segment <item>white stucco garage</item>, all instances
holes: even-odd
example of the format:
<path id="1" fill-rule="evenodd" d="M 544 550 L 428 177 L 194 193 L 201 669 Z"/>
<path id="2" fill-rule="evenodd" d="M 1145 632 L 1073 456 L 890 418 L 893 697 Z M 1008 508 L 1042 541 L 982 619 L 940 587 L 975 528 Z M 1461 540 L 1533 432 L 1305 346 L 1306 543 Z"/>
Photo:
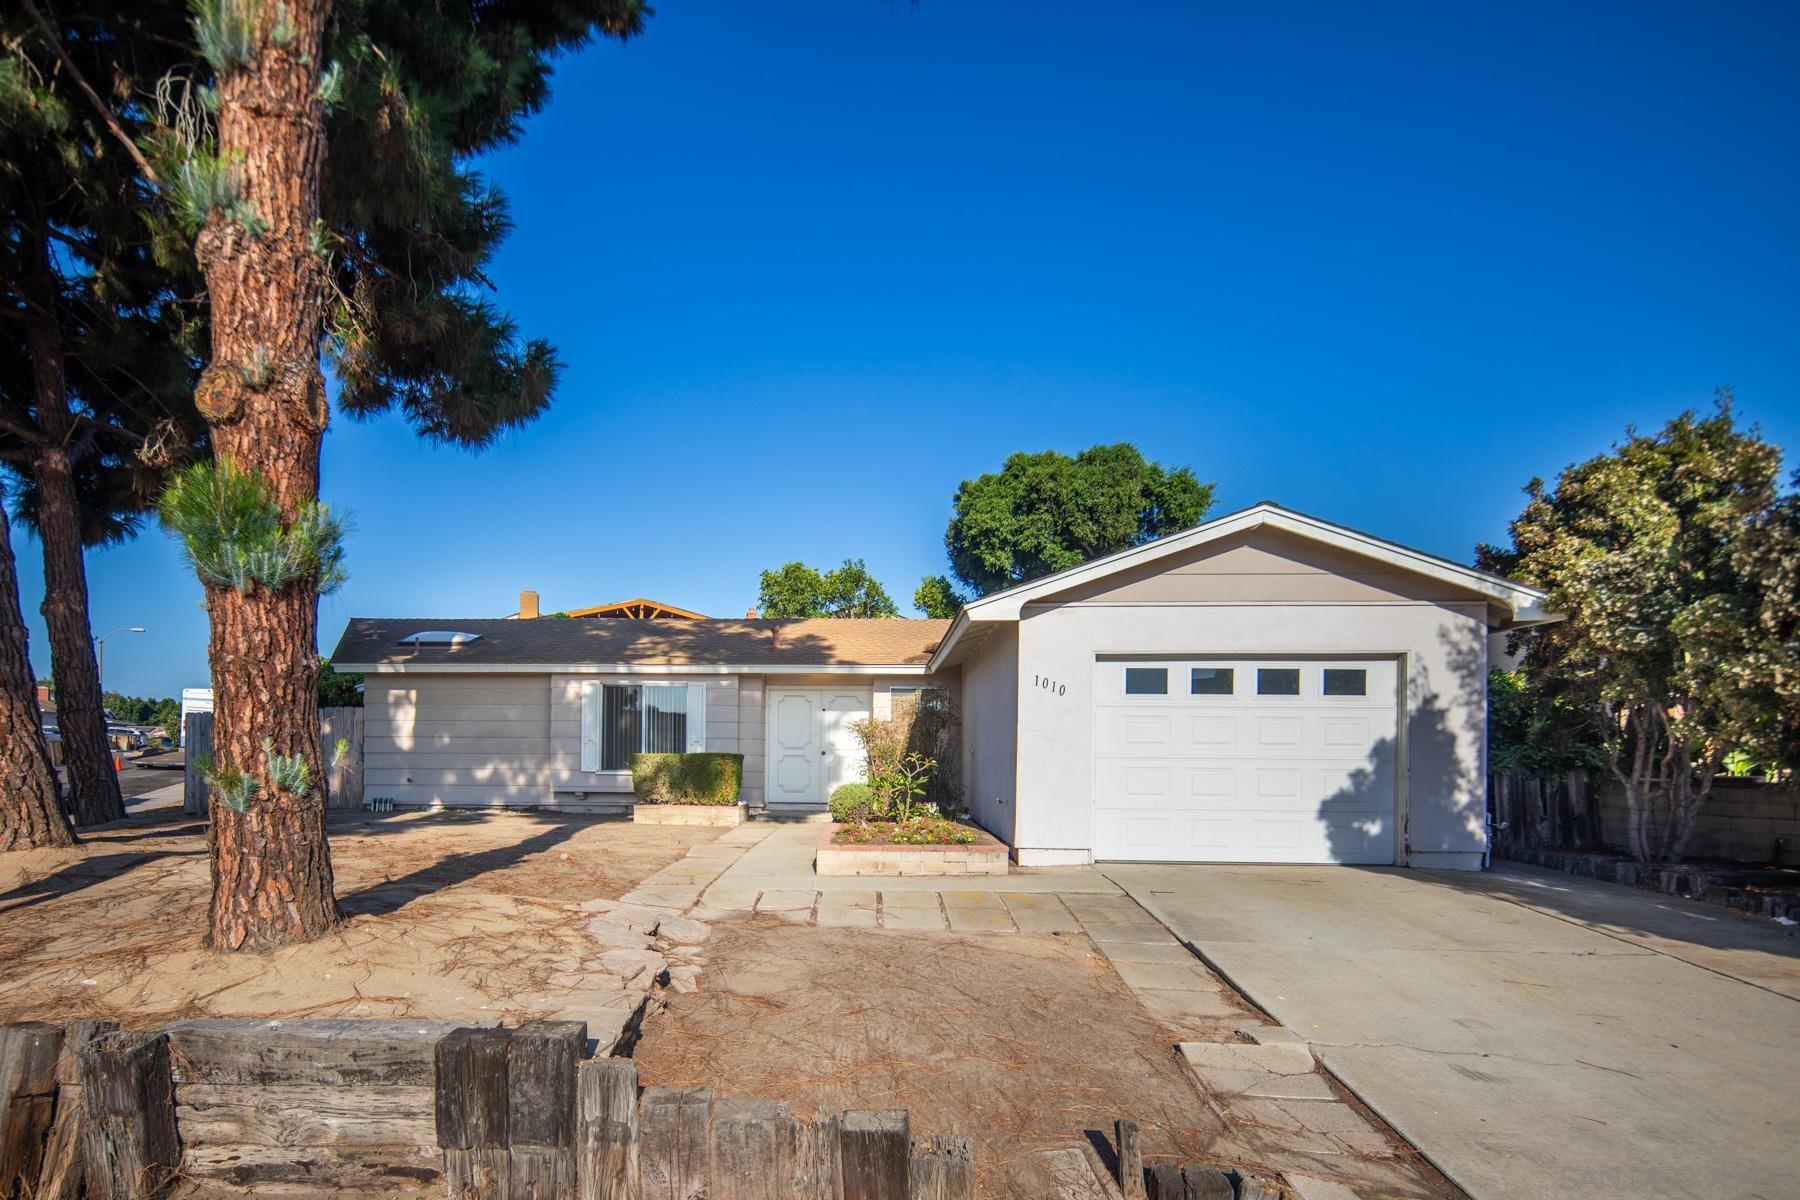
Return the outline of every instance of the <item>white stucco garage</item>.
<path id="1" fill-rule="evenodd" d="M 1094 860 L 1369 863 L 1478 868 L 1486 845 L 1485 746 L 1487 646 L 1491 632 L 1549 620 L 1542 592 L 1265 502 L 1198 527 L 975 601 L 957 618 L 930 660 L 933 672 L 961 670 L 965 729 L 964 781 L 975 818 L 1011 844 L 1022 866 Z"/>

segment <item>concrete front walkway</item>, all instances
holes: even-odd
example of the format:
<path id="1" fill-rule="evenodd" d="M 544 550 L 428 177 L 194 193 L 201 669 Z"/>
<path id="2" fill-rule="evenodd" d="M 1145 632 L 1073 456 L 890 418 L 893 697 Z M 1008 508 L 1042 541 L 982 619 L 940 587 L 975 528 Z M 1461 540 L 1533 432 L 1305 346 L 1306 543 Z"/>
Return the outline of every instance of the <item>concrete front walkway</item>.
<path id="1" fill-rule="evenodd" d="M 1329 1069 L 1477 1200 L 1545 1197 L 1792 1197 L 1800 1174 L 1800 1138 L 1793 1137 L 1793 1115 L 1800 1110 L 1800 940 L 1790 928 L 1675 899 L 1508 864 L 1483 875 L 1360 868 L 1114 865 L 1102 869 L 1255 1003 L 1308 1040 Z"/>
<path id="2" fill-rule="evenodd" d="M 1120 896 L 1120 888 L 1092 867 L 1016 870 L 1007 875 L 958 877 L 817 876 L 812 863 L 822 826 L 819 822 L 761 820 L 740 827 L 743 839 L 758 838 L 701 892 L 696 915 L 708 918 L 753 911 L 807 924 L 920 931 L 1053 933 L 1075 931 L 1081 927 L 1058 894 Z"/>

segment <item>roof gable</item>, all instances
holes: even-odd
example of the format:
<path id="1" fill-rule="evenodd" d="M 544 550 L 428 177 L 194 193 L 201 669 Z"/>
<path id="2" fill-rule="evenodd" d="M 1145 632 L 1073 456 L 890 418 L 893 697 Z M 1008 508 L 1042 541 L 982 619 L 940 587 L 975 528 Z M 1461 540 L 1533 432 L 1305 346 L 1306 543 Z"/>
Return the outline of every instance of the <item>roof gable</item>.
<path id="1" fill-rule="evenodd" d="M 1106 593 L 1108 581 L 1128 582 L 1151 579 L 1207 546 L 1225 545 L 1259 531 L 1270 531 L 1326 549 L 1331 561 L 1368 563 L 1368 575 L 1384 578 L 1388 590 L 1404 595 L 1400 582 L 1410 577 L 1489 604 L 1500 610 L 1497 628 L 1554 619 L 1542 608 L 1545 592 L 1265 501 L 1202 524 L 981 598 L 967 605 L 934 655 L 933 667 L 944 664 L 969 623 L 1018 620 L 1026 604 Z"/>

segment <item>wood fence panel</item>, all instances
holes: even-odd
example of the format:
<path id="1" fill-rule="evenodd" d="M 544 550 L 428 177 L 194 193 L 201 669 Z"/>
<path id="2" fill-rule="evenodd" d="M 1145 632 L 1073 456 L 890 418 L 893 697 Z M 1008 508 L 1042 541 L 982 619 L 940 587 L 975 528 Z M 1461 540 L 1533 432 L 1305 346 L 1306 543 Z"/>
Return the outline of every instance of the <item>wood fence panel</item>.
<path id="1" fill-rule="evenodd" d="M 361 809 L 363 795 L 365 710 L 358 706 L 320 709 L 320 753 L 326 774 L 327 806 L 332 809 Z M 214 715 L 210 713 L 189 713 L 184 733 L 185 759 L 183 812 L 190 815 L 204 815 L 208 810 L 208 788 L 196 765 L 200 759 L 211 754 Z M 337 753 L 340 741 L 343 745 L 343 754 Z"/>
<path id="2" fill-rule="evenodd" d="M 95 1200 L 150 1200 L 168 1190 L 180 1161 L 168 1036 L 162 1033 L 118 1032 L 101 1035 L 82 1049 L 77 1059 L 87 1114 L 85 1148 L 88 1165 L 88 1185 Z"/>
<path id="3" fill-rule="evenodd" d="M 966 1137 L 910 1138 L 905 1111 L 851 1112 L 804 1122 L 775 1100 L 721 1097 L 698 1087 L 640 1087 L 634 1063 L 623 1059 L 583 1060 L 588 1033 L 582 1022 L 537 1022 L 510 1029 L 382 1018 L 278 1021 L 199 1019 L 175 1023 L 158 1032 L 120 1032 L 108 1021 L 0 1025 L 0 1200 L 154 1200 L 183 1181 L 202 1189 L 334 1194 L 349 1191 L 467 1200 L 945 1200 L 972 1200 L 973 1150 Z M 1062 1150 L 1070 1181 L 1102 1172 L 1091 1152 Z"/>
<path id="4" fill-rule="evenodd" d="M 320 709 L 321 727 L 321 757 L 327 772 L 327 806 L 332 809 L 361 809 L 363 796 L 365 708 L 357 707 L 336 707 Z M 343 745 L 343 754 L 337 752 L 340 741 Z"/>
<path id="5" fill-rule="evenodd" d="M 0 1026 L 0 1197 L 28 1197 L 34 1193 L 54 1115 L 57 1091 L 56 1070 L 63 1039 L 63 1027 L 38 1021 Z"/>
<path id="6" fill-rule="evenodd" d="M 183 813 L 190 815 L 206 815 L 208 811 L 208 785 L 198 769 L 198 762 L 211 756 L 214 715 L 209 712 L 194 712 L 187 715 L 183 732 L 184 762 L 184 782 Z"/>
<path id="7" fill-rule="evenodd" d="M 609 1058 L 581 1062 L 578 1069 L 579 1105 L 578 1200 L 635 1200 L 638 1196 L 638 1078 L 635 1064 L 631 1059 Z"/>

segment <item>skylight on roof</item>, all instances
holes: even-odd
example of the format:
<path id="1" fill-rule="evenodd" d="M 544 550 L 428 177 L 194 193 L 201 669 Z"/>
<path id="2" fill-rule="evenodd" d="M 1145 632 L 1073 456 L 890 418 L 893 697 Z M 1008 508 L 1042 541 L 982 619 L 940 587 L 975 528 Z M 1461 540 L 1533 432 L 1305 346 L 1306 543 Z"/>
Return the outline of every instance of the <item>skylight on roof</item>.
<path id="1" fill-rule="evenodd" d="M 443 647 L 456 648 L 479 640 L 481 635 L 467 632 L 444 630 L 427 630 L 407 635 L 401 639 L 401 644 L 419 647 Z"/>

